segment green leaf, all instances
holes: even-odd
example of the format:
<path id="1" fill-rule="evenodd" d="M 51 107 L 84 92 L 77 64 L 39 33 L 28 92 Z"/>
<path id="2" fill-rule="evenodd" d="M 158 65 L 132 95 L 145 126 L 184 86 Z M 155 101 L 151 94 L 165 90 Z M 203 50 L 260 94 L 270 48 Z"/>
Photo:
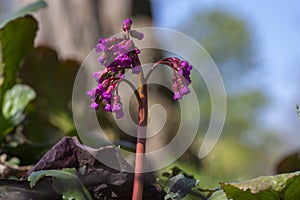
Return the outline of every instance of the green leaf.
<path id="1" fill-rule="evenodd" d="M 191 189 L 195 187 L 198 183 L 199 182 L 195 179 L 188 178 L 186 177 L 182 174 L 179 174 L 171 178 L 170 179 L 167 185 L 168 191 L 167 190 L 167 195 L 163 198 L 165 198 L 165 200 L 173 199 L 171 200 L 178 200 L 184 198 L 187 194 L 187 193 L 191 191 Z"/>
<path id="2" fill-rule="evenodd" d="M 6 91 L 7 90 L 13 87 L 16 82 L 17 74 L 20 64 L 21 60 L 31 51 L 33 47 L 33 43 L 37 29 L 38 29 L 37 21 L 31 16 L 27 16 L 25 17 L 19 18 L 10 22 L 0 29 L 0 106 L 2 109 L 3 103 L 3 98 Z M 0 134 L 1 138 L 13 129 L 13 127 L 9 120 L 5 119 L 2 112 L 0 110 Z"/>
<path id="3" fill-rule="evenodd" d="M 221 183 L 221 186 L 226 195 L 228 199 L 239 200 L 267 200 L 265 199 L 272 200 L 298 200 L 300 196 L 300 171 L 293 173 L 289 173 L 272 176 L 265 176 L 239 183 Z"/>
<path id="4" fill-rule="evenodd" d="M 32 172 L 28 178 L 30 182 L 30 186 L 33 187 L 36 185 L 39 180 L 46 176 L 51 176 L 53 181 L 53 187 L 55 191 L 63 196 L 63 199 L 68 200 L 74 199 L 77 200 L 92 200 L 92 198 L 89 193 L 76 174 L 76 170 L 73 168 L 65 168 L 67 169 L 59 170 L 45 170 L 34 172 Z"/>
<path id="5" fill-rule="evenodd" d="M 31 16 L 27 16 L 25 17 L 16 19 L 10 22 L 4 27 L 0 31 L 0 43 L 1 47 L 0 52 L 1 58 L 1 68 L 0 73 L 2 70 L 2 77 L 0 77 L 3 80 L 0 89 L 0 105 L 2 104 L 3 96 L 6 90 L 10 88 L 14 85 L 16 81 L 16 77 L 20 64 L 21 60 L 31 51 L 33 47 L 33 43 L 37 29 L 38 29 L 37 21 Z"/>
<path id="6" fill-rule="evenodd" d="M 47 3 L 43 0 L 39 0 L 39 1 L 32 3 L 26 6 L 15 12 L 10 15 L 0 23 L 0 27 L 1 29 L 4 25 L 10 21 L 20 17 L 24 16 L 40 9 L 43 8 L 47 7 Z"/>
<path id="7" fill-rule="evenodd" d="M 0 117 L 0 140 L 2 140 L 7 134 L 13 130 L 14 126 L 18 124 L 24 120 L 25 116 L 23 112 L 25 108 L 31 100 L 32 101 L 36 96 L 36 94 L 32 88 L 26 85 L 19 84 L 15 84 L 14 87 L 9 90 L 6 91 L 4 95 L 3 103 L 1 108 L 2 111 Z"/>
<path id="8" fill-rule="evenodd" d="M 23 111 L 28 103 L 33 100 L 36 96 L 36 94 L 32 88 L 26 85 L 19 84 L 15 84 L 14 87 L 9 90 L 7 90 L 4 96 L 3 104 L 2 108 L 3 116 L 7 119 L 11 119 L 13 120 L 13 124 L 18 124 L 19 122 L 23 120 L 20 118 Z"/>

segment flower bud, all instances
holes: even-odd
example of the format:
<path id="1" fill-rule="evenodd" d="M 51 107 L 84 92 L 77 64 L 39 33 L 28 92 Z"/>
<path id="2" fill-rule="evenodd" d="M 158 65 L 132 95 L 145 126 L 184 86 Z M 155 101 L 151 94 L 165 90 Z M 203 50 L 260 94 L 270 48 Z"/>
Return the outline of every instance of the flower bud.
<path id="1" fill-rule="evenodd" d="M 132 23 L 132 20 L 129 18 L 128 18 L 124 20 L 123 23 L 123 31 L 129 31 L 131 27 Z"/>

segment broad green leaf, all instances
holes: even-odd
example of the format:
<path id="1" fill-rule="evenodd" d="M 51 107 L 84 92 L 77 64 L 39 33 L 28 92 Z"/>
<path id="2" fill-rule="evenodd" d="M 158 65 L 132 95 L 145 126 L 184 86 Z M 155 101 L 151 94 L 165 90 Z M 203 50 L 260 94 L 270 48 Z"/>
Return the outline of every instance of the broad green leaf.
<path id="1" fill-rule="evenodd" d="M 73 168 L 65 168 L 67 169 L 57 170 L 44 170 L 31 173 L 28 179 L 30 182 L 30 186 L 33 187 L 36 185 L 39 180 L 46 176 L 51 176 L 53 181 L 53 187 L 54 189 L 57 193 L 62 195 L 64 200 L 68 200 L 72 199 L 77 200 L 92 200 L 92 198 L 89 193 L 76 174 L 76 170 Z"/>
<path id="2" fill-rule="evenodd" d="M 195 187 L 198 183 L 199 182 L 195 179 L 188 178 L 186 177 L 182 174 L 179 174 L 169 179 L 167 186 L 168 190 L 167 191 L 167 195 L 165 196 L 165 200 L 170 200 L 168 199 L 174 200 L 178 200 L 184 198 L 187 194 L 187 193 L 191 191 L 191 189 Z"/>
<path id="3" fill-rule="evenodd" d="M 0 28 L 1 28 L 7 23 L 12 20 L 26 15 L 27 14 L 31 13 L 47 6 L 47 3 L 43 0 L 39 0 L 39 1 L 32 3 L 24 7 L 19 10 L 18 10 L 10 15 L 0 23 Z"/>
<path id="4" fill-rule="evenodd" d="M 10 22 L 0 29 L 0 48 L 1 46 L 0 53 L 1 57 L 0 72 L 2 72 L 2 77 L 0 77 L 2 83 L 0 86 L 0 105 L 2 105 L 3 96 L 6 90 L 10 88 L 14 85 L 16 81 L 16 77 L 20 64 L 21 60 L 31 51 L 33 47 L 33 43 L 37 29 L 38 29 L 37 21 L 31 16 L 24 16 L 26 17 L 19 18 Z"/>
<path id="5" fill-rule="evenodd" d="M 33 43 L 35 36 L 35 34 L 38 28 L 37 22 L 34 18 L 30 16 L 20 18 L 16 19 L 10 22 L 0 29 L 0 109 L 3 105 L 3 98 L 6 90 L 12 88 L 16 82 L 17 75 L 19 68 L 21 60 L 31 51 L 33 47 Z M 4 118 L 2 111 L 0 111 L 0 140 L 15 127 L 11 124 L 9 120 Z"/>
<path id="6" fill-rule="evenodd" d="M 15 125 L 21 122 L 22 120 L 22 113 L 28 103 L 33 100 L 36 96 L 34 90 L 30 87 L 26 85 L 19 84 L 15 84 L 11 89 L 7 90 L 4 96 L 2 109 L 3 115 L 6 119 L 12 119 Z"/>
<path id="7" fill-rule="evenodd" d="M 239 200 L 267 200 L 265 199 L 272 200 L 298 200 L 300 196 L 300 171 L 293 173 L 289 173 L 272 176 L 265 176 L 239 183 L 221 183 L 221 186 L 226 195 L 228 199 Z"/>
<path id="8" fill-rule="evenodd" d="M 5 91 L 3 102 L 1 107 L 0 107 L 2 111 L 0 117 L 0 140 L 2 140 L 9 132 L 13 130 L 14 126 L 18 124 L 22 121 L 24 120 L 25 116 L 23 112 L 28 103 L 34 99 L 36 95 L 33 89 L 26 85 L 18 84 L 9 90 Z"/>

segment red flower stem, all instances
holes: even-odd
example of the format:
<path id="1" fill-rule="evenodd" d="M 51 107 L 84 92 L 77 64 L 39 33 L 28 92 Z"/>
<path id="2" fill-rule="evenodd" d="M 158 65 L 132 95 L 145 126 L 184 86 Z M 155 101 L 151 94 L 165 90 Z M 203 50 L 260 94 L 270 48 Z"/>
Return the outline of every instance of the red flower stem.
<path id="1" fill-rule="evenodd" d="M 137 135 L 136 152 L 135 164 L 134 175 L 134 180 L 133 187 L 132 200 L 142 200 L 143 194 L 143 183 L 144 183 L 143 179 L 144 161 L 144 155 L 146 147 L 146 134 L 147 130 L 146 128 L 147 124 L 148 112 L 147 86 L 144 81 L 145 81 L 142 69 L 138 76 L 139 84 L 138 92 L 141 102 L 139 103 L 138 124 L 138 131 Z M 137 65 L 141 66 L 140 63 Z"/>

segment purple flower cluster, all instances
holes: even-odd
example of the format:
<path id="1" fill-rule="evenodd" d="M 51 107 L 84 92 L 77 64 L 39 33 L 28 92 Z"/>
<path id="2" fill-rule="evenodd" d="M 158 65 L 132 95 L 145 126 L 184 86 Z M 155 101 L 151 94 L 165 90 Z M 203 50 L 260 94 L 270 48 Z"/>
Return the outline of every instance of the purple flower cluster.
<path id="1" fill-rule="evenodd" d="M 105 103 L 105 111 L 115 113 L 117 118 L 121 118 L 124 114 L 122 108 L 122 104 L 120 101 L 120 96 L 116 94 L 114 96 L 114 92 L 117 87 L 120 80 L 124 78 L 126 69 L 132 69 L 132 73 L 136 74 L 140 73 L 140 64 L 138 60 L 139 49 L 135 47 L 133 41 L 129 39 L 128 35 L 123 37 L 117 38 L 116 37 L 104 39 L 100 39 L 95 46 L 95 50 L 97 54 L 101 54 L 97 61 L 106 68 L 104 70 L 96 72 L 93 75 L 98 84 L 94 89 L 88 91 L 87 95 L 92 99 L 91 108 L 98 110 L 101 103 Z M 143 34 L 138 32 L 139 31 L 131 30 L 130 29 L 132 22 L 129 18 L 123 21 L 123 30 L 131 36 L 139 39 L 143 39 Z"/>
<path id="2" fill-rule="evenodd" d="M 87 94 L 92 100 L 91 107 L 97 111 L 102 103 L 105 107 L 105 111 L 115 113 L 117 118 L 122 118 L 124 114 L 120 97 L 118 94 L 118 84 L 125 76 L 125 69 L 131 69 L 133 74 L 139 74 L 141 71 L 138 55 L 140 51 L 134 44 L 130 37 L 141 39 L 145 36 L 136 30 L 131 30 L 132 20 L 126 18 L 123 22 L 123 29 L 126 34 L 122 37 L 116 37 L 105 39 L 100 39 L 95 46 L 96 53 L 101 55 L 100 56 L 97 61 L 106 68 L 105 69 L 94 73 L 93 75 L 98 85 L 93 89 L 88 91 Z M 189 63 L 176 57 L 162 59 L 153 66 L 155 67 L 162 63 L 173 69 L 174 75 L 172 88 L 174 93 L 173 99 L 176 100 L 180 99 L 185 95 L 191 92 L 188 87 L 191 83 L 190 74 L 192 67 Z"/>
<path id="3" fill-rule="evenodd" d="M 190 91 L 188 87 L 191 83 L 190 74 L 191 69 L 192 71 L 192 66 L 187 62 L 176 57 L 171 57 L 173 58 L 166 58 L 161 60 L 156 64 L 165 64 L 172 68 L 174 73 L 173 83 L 172 87 L 174 94 L 173 99 L 176 100 L 183 98 L 181 97 L 190 93 Z"/>

